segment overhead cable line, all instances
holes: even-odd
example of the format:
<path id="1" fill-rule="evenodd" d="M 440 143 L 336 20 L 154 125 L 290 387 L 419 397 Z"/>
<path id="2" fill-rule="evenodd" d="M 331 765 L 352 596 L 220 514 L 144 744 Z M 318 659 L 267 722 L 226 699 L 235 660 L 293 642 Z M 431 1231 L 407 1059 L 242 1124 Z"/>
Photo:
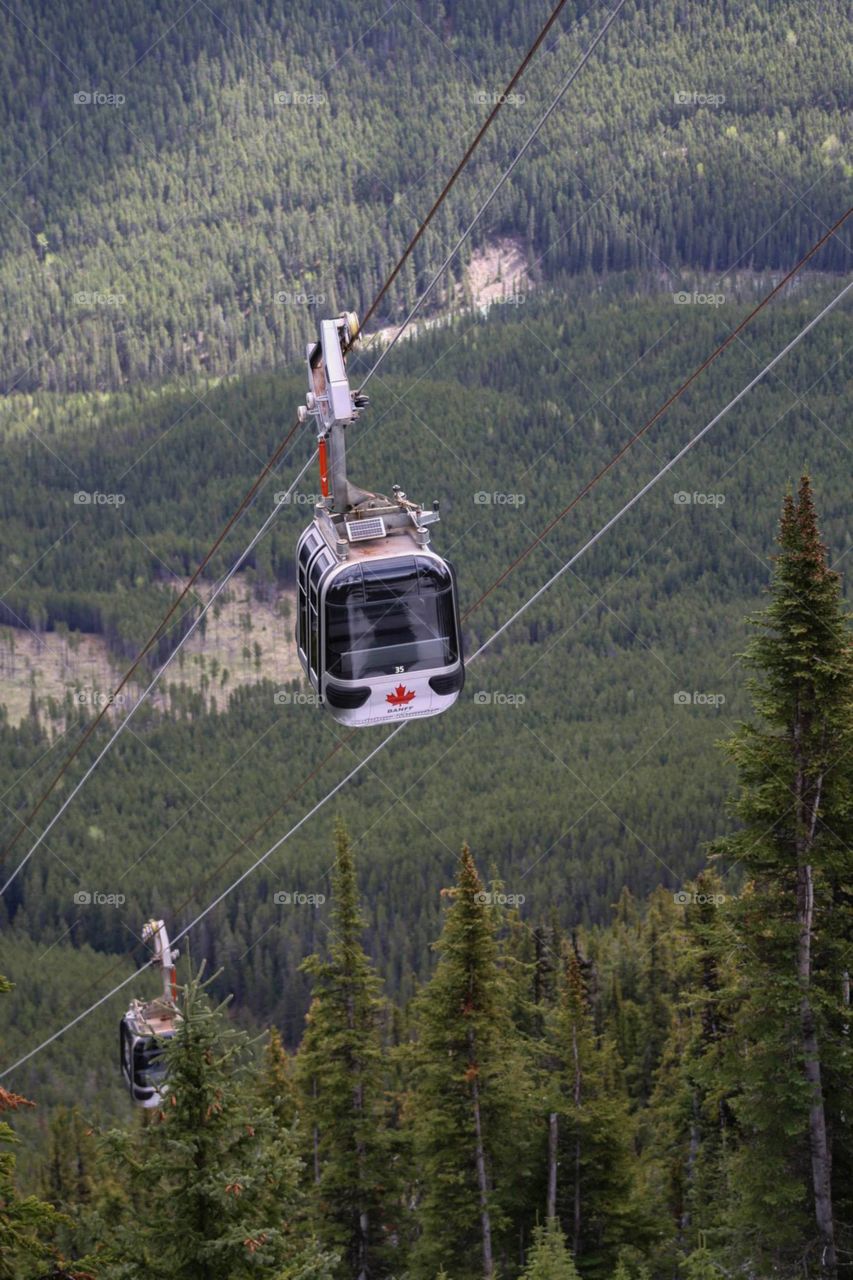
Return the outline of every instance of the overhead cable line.
<path id="1" fill-rule="evenodd" d="M 618 1 L 546 109 L 541 115 L 511 162 L 503 172 L 477 210 L 474 216 L 457 240 L 414 304 L 387 346 L 382 351 L 362 382 L 360 390 L 364 388 L 377 371 L 431 293 L 441 277 L 494 199 L 503 187 L 565 95 L 587 63 L 627 0 Z"/>
<path id="2" fill-rule="evenodd" d="M 496 97 L 492 109 L 437 198 L 360 322 L 360 329 L 365 328 L 376 311 L 380 302 L 394 282 L 416 246 L 429 226 L 434 216 L 447 196 L 504 104 L 509 100 L 511 94 L 530 62 L 548 34 L 568 0 L 559 0 L 539 34 L 500 95 Z"/>
<path id="3" fill-rule="evenodd" d="M 572 510 L 581 500 L 661 418 L 668 410 L 710 365 L 715 361 L 753 320 L 841 227 L 853 211 L 852 205 L 761 300 L 700 365 L 681 384 L 646 422 L 626 442 L 575 496 L 569 504 L 556 514 L 537 536 L 507 567 L 503 572 L 469 608 L 463 616 L 463 620 L 478 608 L 485 600 L 527 557 Z"/>
<path id="4" fill-rule="evenodd" d="M 4 848 L 0 861 L 4 861 L 37 816 L 67 771 L 103 720 L 112 704 L 133 676 L 232 529 L 254 500 L 260 489 L 279 462 L 300 425 L 298 418 L 264 466 L 185 585 L 172 602 L 165 614 L 98 713 L 87 725 L 80 738 L 68 753 L 44 790 L 24 818 L 20 819 L 16 832 Z M 559 0 L 497 101 L 451 176 L 365 314 L 371 316 L 481 142 L 516 84 L 551 29 L 567 0 Z M 9 877 L 0 892 L 2 896 L 32 855 L 50 828 L 46 829 Z M 75 796 L 105 755 L 103 751 L 74 790 Z M 241 564 L 255 543 L 254 538 L 249 548 L 241 554 L 235 566 Z M 57 819 L 67 806 L 67 802 L 53 820 Z M 115 734 L 107 748 L 115 741 Z"/>
<path id="5" fill-rule="evenodd" d="M 577 504 L 621 459 L 628 451 L 717 357 L 722 351 L 760 312 L 784 286 L 788 283 L 843 224 L 853 211 L 851 206 L 784 276 L 735 329 L 696 369 L 664 403 L 661 407 L 617 452 L 610 460 L 579 492 L 575 497 L 510 564 L 463 614 L 464 622 L 485 600 L 527 557 Z M 198 896 L 198 889 L 221 872 L 269 825 L 321 770 L 332 757 L 356 735 L 355 731 L 339 741 L 277 808 L 270 813 L 175 909 L 177 914 Z M 111 975 L 123 962 L 119 959 L 102 975 L 100 980 Z"/>
<path id="6" fill-rule="evenodd" d="M 145 657 L 163 633 L 175 613 L 222 544 L 228 534 L 252 502 L 263 484 L 274 469 L 299 426 L 297 421 L 280 445 L 276 449 L 244 496 L 238 508 L 229 519 L 185 585 L 175 598 L 161 621 L 152 633 L 97 714 L 87 725 L 81 736 L 65 757 L 46 788 L 24 818 L 20 819 L 17 830 L 3 851 L 2 860 L 6 859 L 24 832 L 30 830 L 31 824 L 106 715 L 110 707 L 133 676 Z M 32 855 L 46 832 L 47 827 L 7 880 L 0 892 L 2 896 Z M 249 548 L 240 555 L 237 563 L 242 563 Z M 80 790 L 81 783 L 75 788 L 74 795 Z M 104 756 L 102 751 L 95 764 Z"/>
<path id="7" fill-rule="evenodd" d="M 495 640 L 554 584 L 667 474 L 736 405 L 754 388 L 823 320 L 836 308 L 853 287 L 852 280 L 816 315 L 704 426 L 594 534 L 483 643 L 469 661 L 473 662 L 491 646 Z M 185 926 L 175 937 L 175 943 L 184 938 L 256 870 L 261 866 L 375 758 L 411 722 L 402 722 L 357 764 L 281 837 L 277 840 Z M 137 977 L 138 971 L 127 978 L 2 1072 L 0 1078 L 4 1078 L 26 1063 L 118 993 Z"/>
<path id="8" fill-rule="evenodd" d="M 313 460 L 309 458 L 289 488 L 254 535 L 250 542 L 217 585 L 186 631 L 122 720 L 118 724 L 109 738 L 34 842 L 31 847 L 0 889 L 0 897 L 4 894 L 81 790 L 120 736 L 129 725 L 130 721 L 199 626 L 213 604 L 270 528 L 278 513 L 278 508 L 287 503 Z"/>

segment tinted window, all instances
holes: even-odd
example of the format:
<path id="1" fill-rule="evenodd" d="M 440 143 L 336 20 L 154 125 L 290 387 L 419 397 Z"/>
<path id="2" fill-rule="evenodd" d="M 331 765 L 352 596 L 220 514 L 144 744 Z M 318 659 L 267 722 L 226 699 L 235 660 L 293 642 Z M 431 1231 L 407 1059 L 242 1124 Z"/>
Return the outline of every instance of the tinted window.
<path id="1" fill-rule="evenodd" d="M 298 619 L 297 642 L 300 648 L 307 653 L 308 614 L 307 590 L 300 572 L 298 591 Z"/>
<path id="2" fill-rule="evenodd" d="M 418 573 L 417 565 L 414 558 L 386 562 L 384 566 L 365 566 L 360 571 L 363 584 L 364 598 L 367 602 L 376 601 L 389 601 L 419 594 Z"/>
<path id="3" fill-rule="evenodd" d="M 121 1064 L 129 1075 L 132 1071 L 132 1041 L 131 1034 L 123 1019 L 120 1028 L 120 1042 Z"/>
<path id="4" fill-rule="evenodd" d="M 311 587 L 311 591 L 316 594 L 323 572 L 324 566 L 322 562 L 322 557 L 318 556 L 313 563 L 309 575 L 309 579 Z"/>
<path id="5" fill-rule="evenodd" d="M 309 645 L 308 652 L 309 664 L 313 672 L 318 672 L 319 666 L 319 586 L 325 567 L 322 556 L 318 556 L 312 564 L 309 576 L 309 588 L 308 595 L 309 601 L 307 618 L 309 634 Z"/>
<path id="6" fill-rule="evenodd" d="M 353 566 L 341 573 L 329 588 L 326 599 L 327 673 L 344 679 L 357 680 L 371 676 L 401 674 L 444 667 L 456 663 L 458 653 L 451 577 L 446 568 L 406 556 L 377 565 Z"/>
<path id="7" fill-rule="evenodd" d="M 164 1047 L 153 1041 L 142 1041 L 135 1046 L 134 1055 L 134 1075 L 135 1083 L 140 1086 L 158 1087 L 164 1080 L 166 1072 L 166 1063 L 164 1057 Z"/>
<path id="8" fill-rule="evenodd" d="M 443 590 L 451 585 L 451 573 L 447 567 L 430 561 L 419 561 L 418 570 L 421 586 L 438 590 Z"/>
<path id="9" fill-rule="evenodd" d="M 308 611 L 308 645 L 306 651 L 311 670 L 316 673 L 318 669 L 319 635 L 318 611 L 312 602 Z"/>
<path id="10" fill-rule="evenodd" d="M 307 586 L 307 565 L 312 553 L 312 546 L 307 542 L 302 545 L 299 555 L 298 576 L 298 644 L 307 655 L 308 649 L 308 609 Z"/>

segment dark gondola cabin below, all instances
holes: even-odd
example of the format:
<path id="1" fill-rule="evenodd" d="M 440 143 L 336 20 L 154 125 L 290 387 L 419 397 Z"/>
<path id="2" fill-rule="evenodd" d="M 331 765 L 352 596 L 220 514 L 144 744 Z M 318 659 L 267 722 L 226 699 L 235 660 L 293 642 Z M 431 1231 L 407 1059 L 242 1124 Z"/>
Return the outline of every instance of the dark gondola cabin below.
<path id="1" fill-rule="evenodd" d="M 149 1003 L 134 1001 L 120 1023 L 120 1064 L 123 1077 L 134 1102 L 146 1108 L 158 1107 L 163 1102 L 163 1088 L 166 1076 L 165 1042 L 173 1037 L 175 1026 L 175 1010 L 166 1006 L 164 1002 L 155 1000 Z"/>
<path id="2" fill-rule="evenodd" d="M 158 964 L 163 985 L 161 996 L 149 1001 L 133 999 L 119 1025 L 119 1063 L 124 1081 L 134 1102 L 146 1108 L 156 1107 L 162 1103 L 167 1071 L 166 1048 L 180 1023 L 181 1016 L 177 1006 L 177 986 L 175 964 L 179 953 L 171 947 L 164 920 L 152 919 L 144 924 L 141 936 L 143 942 L 151 945 L 153 954 L 150 963 Z"/>

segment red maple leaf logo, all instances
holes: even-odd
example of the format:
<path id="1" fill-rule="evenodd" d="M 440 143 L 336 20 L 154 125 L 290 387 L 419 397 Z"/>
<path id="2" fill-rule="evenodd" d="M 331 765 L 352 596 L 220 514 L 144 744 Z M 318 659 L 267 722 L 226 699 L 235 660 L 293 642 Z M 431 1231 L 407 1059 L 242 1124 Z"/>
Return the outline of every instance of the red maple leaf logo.
<path id="1" fill-rule="evenodd" d="M 404 685 L 400 684 L 396 688 L 393 693 L 386 695 L 386 702 L 394 706 L 398 706 L 405 705 L 411 702 L 416 696 L 415 691 L 406 689 Z"/>

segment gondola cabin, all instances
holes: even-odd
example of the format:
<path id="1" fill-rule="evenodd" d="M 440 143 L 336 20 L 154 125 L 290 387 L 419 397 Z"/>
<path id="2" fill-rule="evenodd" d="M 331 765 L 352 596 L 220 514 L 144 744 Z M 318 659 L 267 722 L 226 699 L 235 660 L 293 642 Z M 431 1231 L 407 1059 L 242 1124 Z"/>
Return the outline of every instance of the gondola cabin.
<path id="1" fill-rule="evenodd" d="M 134 1000 L 120 1023 L 120 1062 L 122 1074 L 133 1101 L 145 1108 L 159 1107 L 163 1100 L 163 1088 L 166 1076 L 166 1064 L 164 1058 L 164 1041 L 171 1039 L 175 1030 L 176 1010 L 160 999 L 147 1003 Z"/>
<path id="2" fill-rule="evenodd" d="M 315 521 L 301 536 L 297 550 L 298 607 L 297 642 L 299 658 L 309 679 L 336 720 L 354 728 L 440 714 L 457 700 L 464 682 L 456 581 L 451 566 L 407 531 L 365 539 L 357 528 L 349 530 L 352 541 L 343 562 L 331 548 L 322 521 Z M 368 526 L 367 520 L 352 522 Z"/>
<path id="3" fill-rule="evenodd" d="M 146 1108 L 156 1107 L 162 1103 L 167 1066 L 165 1059 L 166 1044 L 174 1034 L 181 1016 L 177 1006 L 178 993 L 175 964 L 180 954 L 170 944 L 165 921 L 152 918 L 143 927 L 140 939 L 151 947 L 152 955 L 148 963 L 159 966 L 162 983 L 162 995 L 149 1001 L 134 999 L 120 1022 L 119 1035 L 119 1059 L 122 1076 L 134 1102 Z"/>
<path id="4" fill-rule="evenodd" d="M 308 678 L 335 719 L 351 727 L 391 723 L 441 714 L 456 701 L 465 681 L 456 581 L 452 568 L 429 547 L 429 526 L 440 519 L 437 502 L 427 511 L 394 485 L 393 498 L 355 486 L 347 476 L 345 432 L 369 403 L 362 391 L 352 392 L 347 375 L 346 356 L 360 334 L 357 316 L 346 312 L 336 319 L 321 321 L 319 341 L 307 346 L 308 396 L 298 411 L 299 421 L 314 421 L 317 431 L 321 494 L 312 522 L 298 540 L 296 570 L 298 598 L 297 641 L 298 655 Z"/>

